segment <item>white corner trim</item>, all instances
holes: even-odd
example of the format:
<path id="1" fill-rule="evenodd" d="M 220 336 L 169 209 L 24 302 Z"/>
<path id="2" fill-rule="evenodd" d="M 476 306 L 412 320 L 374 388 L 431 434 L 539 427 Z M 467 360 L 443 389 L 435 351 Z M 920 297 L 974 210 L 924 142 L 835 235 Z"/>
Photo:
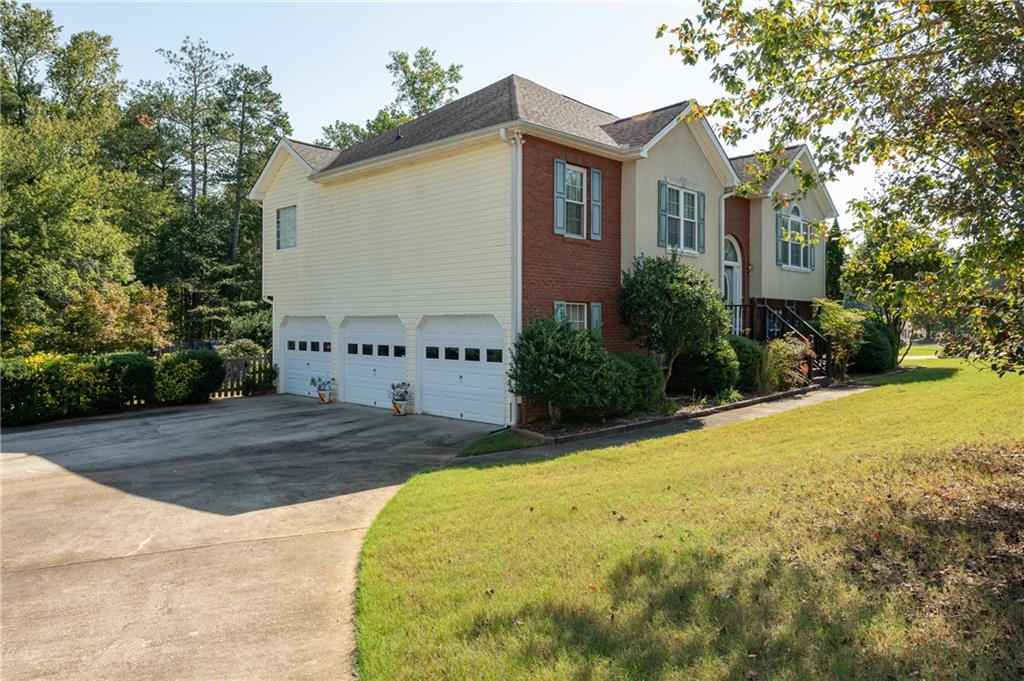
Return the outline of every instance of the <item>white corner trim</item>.
<path id="1" fill-rule="evenodd" d="M 262 185 L 268 178 L 270 171 L 282 150 L 289 154 L 304 168 L 307 173 L 312 174 L 313 169 L 290 144 L 287 138 L 282 138 L 278 143 L 247 196 L 249 200 L 261 201 L 264 197 L 264 193 L 261 189 Z"/>

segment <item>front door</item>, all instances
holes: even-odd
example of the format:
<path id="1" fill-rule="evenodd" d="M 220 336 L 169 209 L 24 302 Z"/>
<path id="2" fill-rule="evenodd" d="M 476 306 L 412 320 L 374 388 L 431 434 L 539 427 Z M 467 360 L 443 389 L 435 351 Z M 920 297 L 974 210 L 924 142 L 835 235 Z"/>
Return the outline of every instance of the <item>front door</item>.
<path id="1" fill-rule="evenodd" d="M 726 264 L 724 268 L 723 290 L 725 302 L 729 307 L 731 319 L 731 333 L 736 334 L 741 334 L 743 330 L 743 316 L 740 298 L 741 292 L 738 269 L 736 265 Z"/>

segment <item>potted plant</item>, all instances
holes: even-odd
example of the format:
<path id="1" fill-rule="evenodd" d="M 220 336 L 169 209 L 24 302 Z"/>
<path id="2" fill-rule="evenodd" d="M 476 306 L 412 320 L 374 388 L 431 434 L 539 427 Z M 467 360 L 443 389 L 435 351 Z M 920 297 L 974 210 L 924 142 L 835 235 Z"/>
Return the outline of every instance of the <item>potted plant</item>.
<path id="1" fill-rule="evenodd" d="M 409 391 L 410 385 L 406 382 L 399 382 L 391 385 L 390 391 L 393 410 L 395 415 L 401 416 L 406 414 L 409 397 Z"/>
<path id="2" fill-rule="evenodd" d="M 310 385 L 315 387 L 318 393 L 320 403 L 323 404 L 334 402 L 335 396 L 335 378 L 326 379 L 319 377 L 312 377 L 310 380 Z"/>

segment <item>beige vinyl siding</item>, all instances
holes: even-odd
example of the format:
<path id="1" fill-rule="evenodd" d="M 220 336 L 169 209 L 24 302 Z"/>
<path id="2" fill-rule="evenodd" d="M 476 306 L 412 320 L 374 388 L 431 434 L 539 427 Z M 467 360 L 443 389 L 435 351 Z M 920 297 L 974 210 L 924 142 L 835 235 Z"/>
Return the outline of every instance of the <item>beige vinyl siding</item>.
<path id="1" fill-rule="evenodd" d="M 752 241 L 756 217 L 761 225 L 759 232 L 761 242 L 760 277 L 751 280 L 751 295 L 757 297 L 806 301 L 825 296 L 825 246 L 823 242 L 815 243 L 815 271 L 797 271 L 785 268 L 776 262 L 775 247 L 775 209 L 770 197 L 751 202 L 752 250 L 757 254 L 758 248 Z M 802 215 L 806 220 L 822 220 L 825 208 L 820 202 L 820 192 L 815 191 L 799 201 Z M 787 173 L 775 191 L 785 194 L 795 194 L 799 188 L 793 176 Z"/>
<path id="2" fill-rule="evenodd" d="M 511 147 L 496 139 L 446 155 L 436 155 L 371 174 L 342 179 L 321 185 L 309 180 L 306 172 L 291 156 L 283 155 L 264 197 L 264 294 L 274 297 L 275 331 L 284 315 L 326 315 L 333 332 L 334 374 L 340 377 L 341 326 L 345 316 L 398 315 L 407 328 L 408 381 L 416 384 L 417 329 L 425 315 L 464 314 L 494 315 L 506 331 L 506 356 L 511 343 L 512 288 Z M 297 206 L 297 248 L 286 251 L 275 251 L 275 210 L 293 204 Z M 275 356 L 280 352 L 275 335 Z"/>
<path id="3" fill-rule="evenodd" d="M 680 122 L 662 139 L 649 150 L 648 158 L 624 163 L 623 182 L 631 181 L 632 187 L 623 189 L 623 267 L 628 266 L 634 255 L 643 254 L 654 256 L 666 255 L 669 251 L 657 244 L 657 226 L 658 218 L 657 195 L 658 181 L 668 178 L 683 179 L 682 188 L 703 192 L 705 196 L 705 252 L 701 254 L 680 253 L 680 261 L 697 267 L 710 274 L 716 284 L 720 286 L 720 268 L 721 234 L 719 228 L 719 200 L 725 188 L 688 125 Z M 633 204 L 631 225 L 627 211 L 627 203 Z M 627 243 L 631 244 L 631 252 L 627 252 Z"/>

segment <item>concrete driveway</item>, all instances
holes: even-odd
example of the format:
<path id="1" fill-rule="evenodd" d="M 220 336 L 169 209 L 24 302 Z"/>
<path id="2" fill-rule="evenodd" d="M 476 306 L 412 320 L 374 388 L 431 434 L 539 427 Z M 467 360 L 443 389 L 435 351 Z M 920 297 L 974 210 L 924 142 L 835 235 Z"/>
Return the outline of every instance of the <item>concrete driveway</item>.
<path id="1" fill-rule="evenodd" d="M 351 674 L 353 588 L 359 549 L 369 523 L 402 483 L 415 472 L 444 465 L 460 446 L 494 428 L 486 425 L 422 416 L 396 418 L 382 410 L 346 405 L 323 405 L 293 396 L 271 396 L 86 419 L 5 431 L 2 436 L 2 676 L 7 680 L 55 678 L 246 679 L 346 678 Z"/>

